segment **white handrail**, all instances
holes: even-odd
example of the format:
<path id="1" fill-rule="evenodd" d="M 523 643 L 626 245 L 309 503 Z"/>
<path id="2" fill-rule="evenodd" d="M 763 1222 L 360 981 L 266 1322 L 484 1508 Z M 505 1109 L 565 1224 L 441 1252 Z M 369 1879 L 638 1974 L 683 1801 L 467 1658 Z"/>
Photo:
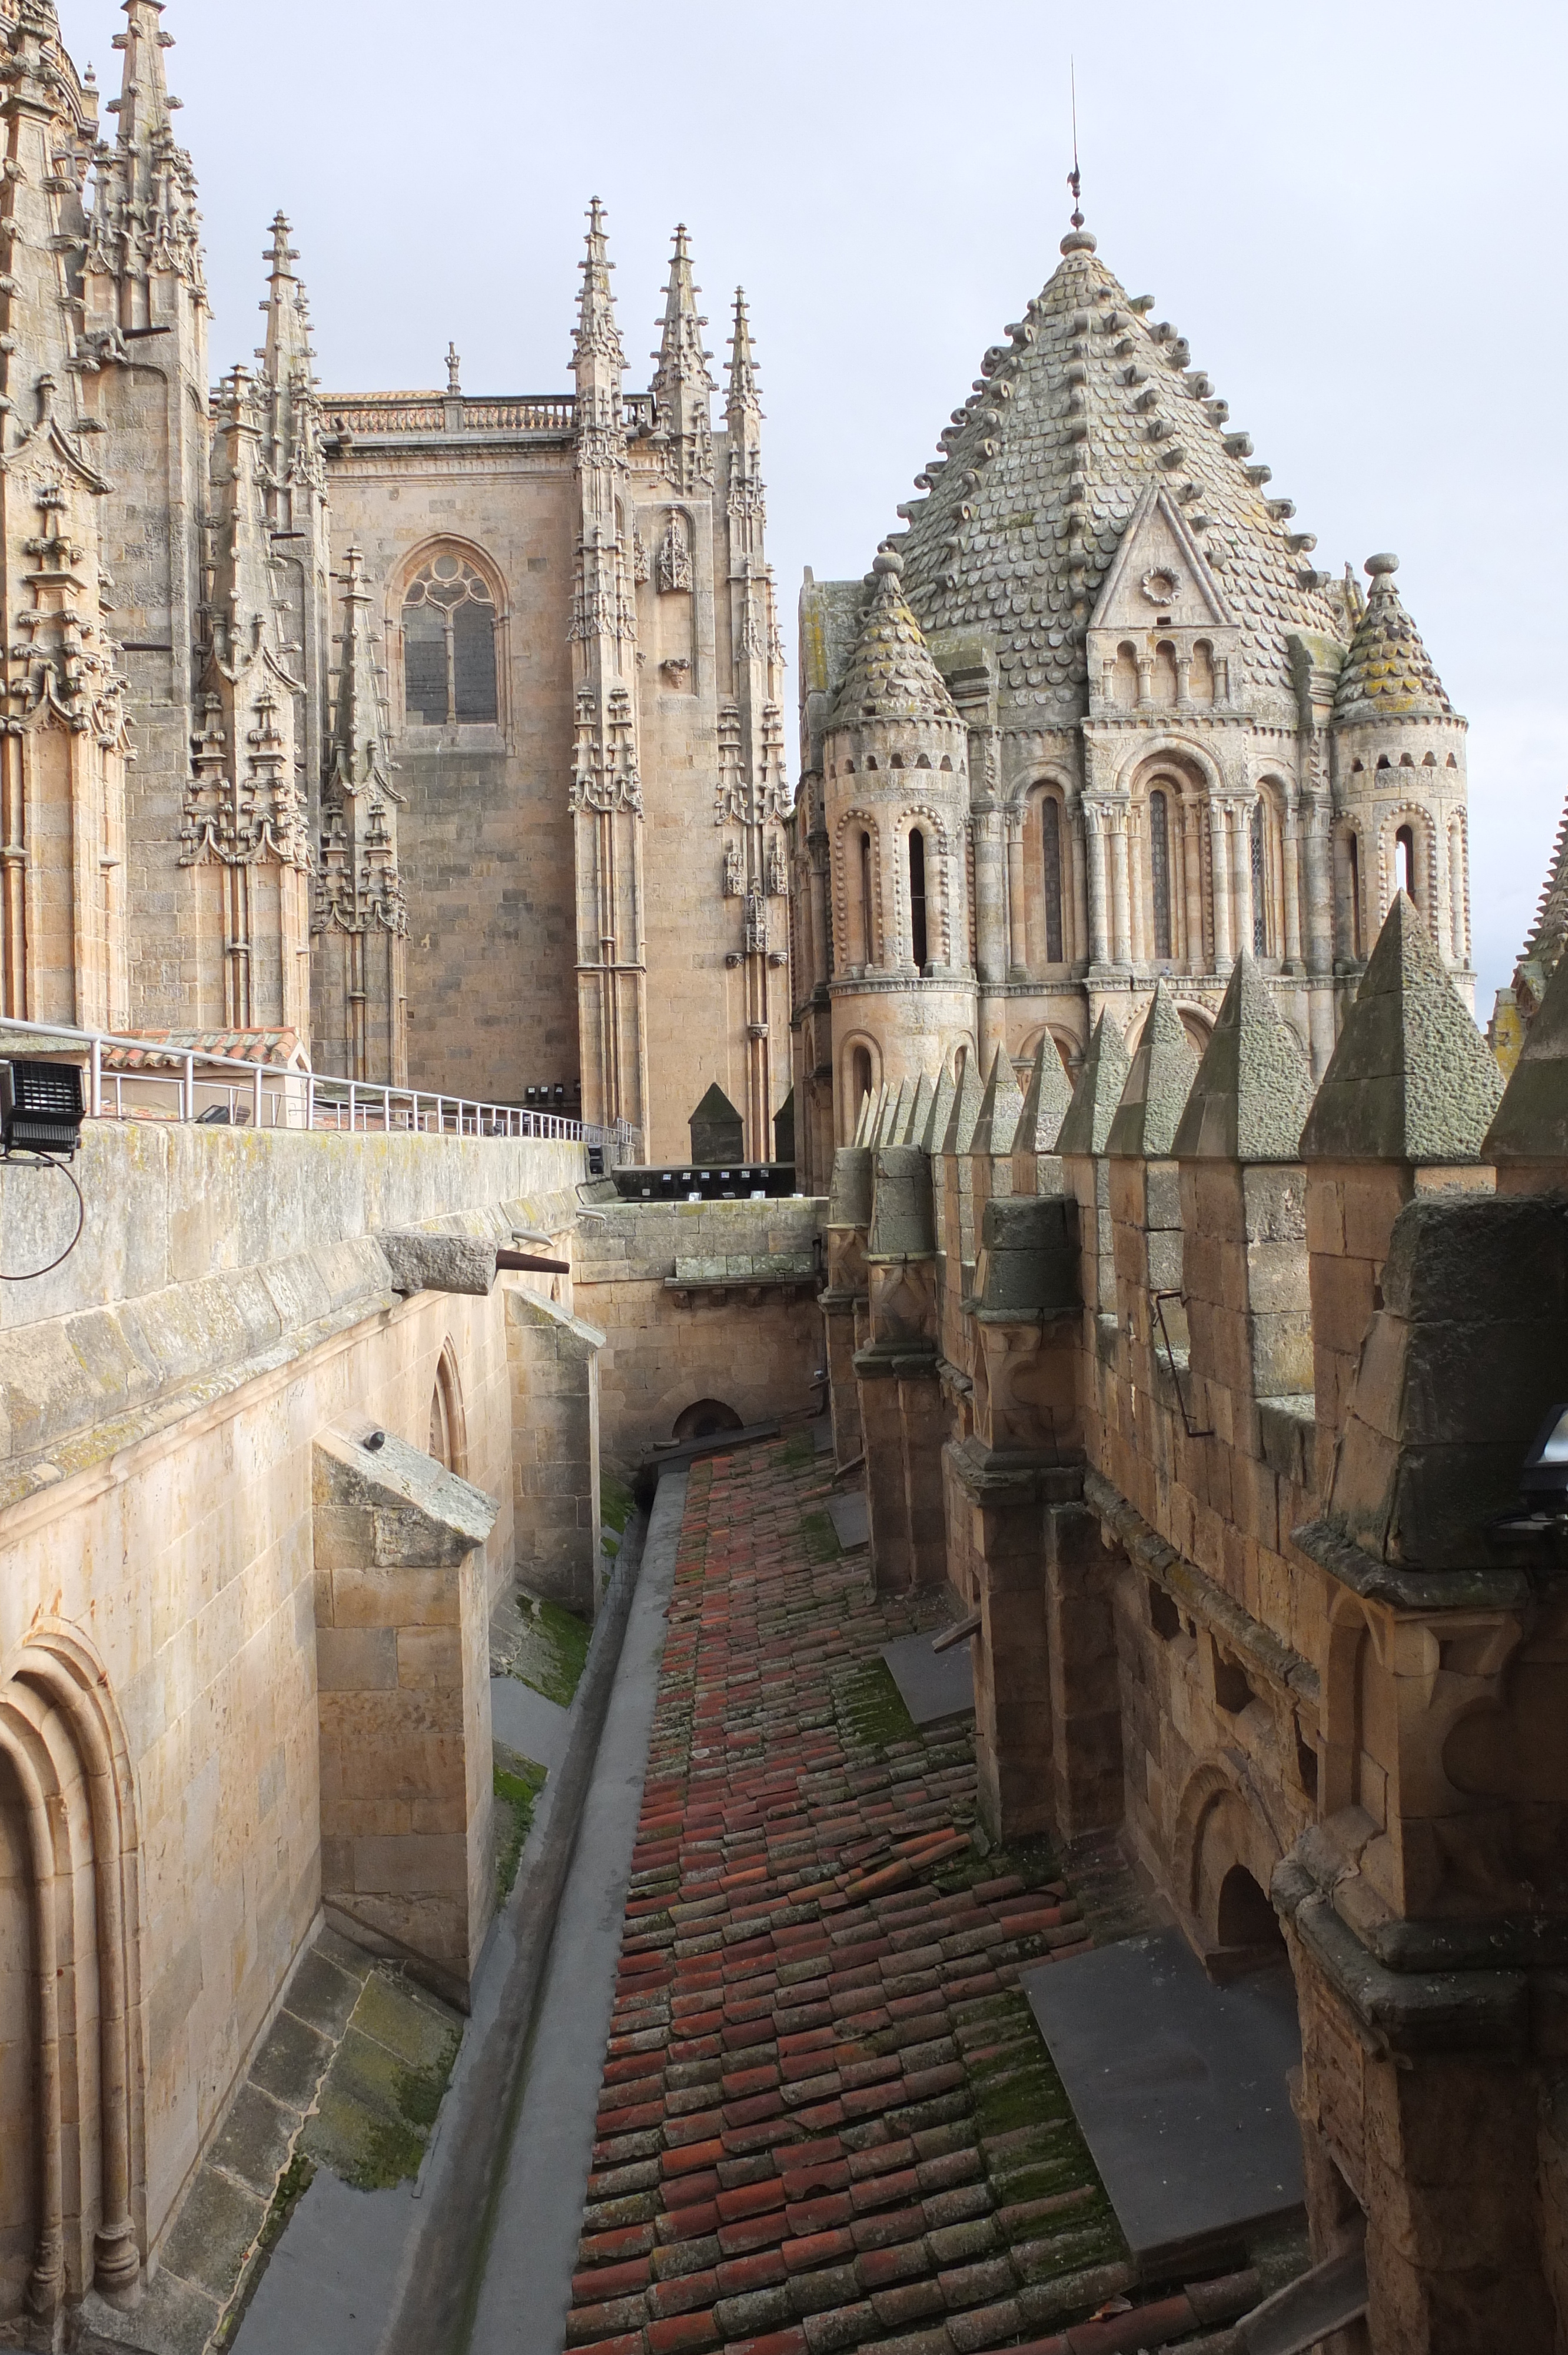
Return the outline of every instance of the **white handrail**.
<path id="1" fill-rule="evenodd" d="M 460 1135 L 544 1138 L 613 1146 L 624 1153 L 633 1146 L 638 1132 L 621 1120 L 606 1128 L 514 1104 L 471 1100 L 339 1078 L 129 1035 L 82 1030 L 67 1024 L 40 1024 L 0 1015 L 0 1052 L 6 1031 L 84 1047 L 88 1055 L 88 1117 L 133 1119 L 139 1115 L 125 1107 L 125 1083 L 175 1088 L 178 1123 L 196 1123 L 197 1073 L 243 1073 L 250 1099 L 250 1118 L 260 1128 L 270 1102 L 274 1127 L 295 1126 L 289 1112 L 302 1109 L 304 1128 L 343 1129 L 362 1131 L 449 1134 L 449 1119 Z M 113 1108 L 104 1104 L 104 1049 L 119 1049 L 165 1060 L 171 1070 L 113 1071 Z M 230 1121 L 239 1109 L 240 1087 L 216 1078 L 206 1084 L 226 1094 Z"/>

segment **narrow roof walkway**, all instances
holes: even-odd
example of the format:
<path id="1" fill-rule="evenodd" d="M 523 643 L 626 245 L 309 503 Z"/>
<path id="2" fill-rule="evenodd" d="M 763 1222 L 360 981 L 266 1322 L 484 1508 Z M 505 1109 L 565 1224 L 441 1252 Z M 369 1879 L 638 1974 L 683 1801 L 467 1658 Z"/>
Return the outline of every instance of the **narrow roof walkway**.
<path id="1" fill-rule="evenodd" d="M 1113 2308 L 1072 2343 L 1104 2350 L 1159 2344 L 1238 2314 L 1252 2299 L 1243 2284 L 1173 2299 L 1135 2286 L 1115 2220 L 1017 1980 L 1020 1967 L 1142 1925 L 1119 1868 L 1087 1868 L 1070 1891 L 1044 1849 L 982 1858 L 971 1838 L 976 1779 L 969 1725 L 916 1732 L 879 1655 L 885 1643 L 940 1616 L 940 1603 L 873 1596 L 863 1550 L 843 1555 L 827 1512 L 828 1466 L 803 1438 L 760 1444 L 692 1467 L 676 1564 L 566 2345 L 587 2355 L 686 2355 L 686 2350 L 807 2355 L 872 2345 L 886 2355 L 956 2355 L 998 2348 L 1066 2350 L 1062 2330 Z"/>

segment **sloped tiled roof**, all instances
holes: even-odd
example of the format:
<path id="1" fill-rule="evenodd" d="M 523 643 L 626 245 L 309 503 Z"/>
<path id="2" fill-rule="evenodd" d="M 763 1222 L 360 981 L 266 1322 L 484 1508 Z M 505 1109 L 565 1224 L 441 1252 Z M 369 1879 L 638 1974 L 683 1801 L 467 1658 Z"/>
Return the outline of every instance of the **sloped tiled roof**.
<path id="1" fill-rule="evenodd" d="M 1338 721 L 1452 715 L 1452 704 L 1392 579 L 1398 559 L 1386 553 L 1367 559 L 1372 588 L 1337 683 L 1334 710 Z"/>
<path id="2" fill-rule="evenodd" d="M 1085 627 L 1124 529 L 1151 480 L 1165 483 L 1196 536 L 1242 631 L 1240 684 L 1290 691 L 1287 635 L 1298 629 L 1343 642 L 1349 636 L 1342 595 L 1307 571 L 1305 538 L 1291 547 L 1287 505 L 1265 495 L 1267 468 L 1249 464 L 1250 442 L 1229 431 L 1224 403 L 1213 400 L 1206 378 L 1186 369 L 1187 347 L 1170 327 L 1150 327 L 1111 272 L 1095 256 L 1093 237 L 1079 231 L 1063 240 L 1064 260 L 1005 345 L 986 354 L 981 384 L 942 438 L 946 455 L 918 478 L 930 495 L 909 508 L 910 527 L 902 542 L 906 595 L 927 634 L 980 631 L 995 647 L 1003 693 L 1015 703 L 1057 705 L 1065 719 L 1082 709 Z"/>
<path id="3" fill-rule="evenodd" d="M 958 715 L 947 686 L 931 657 L 916 617 L 906 602 L 901 587 L 902 560 L 885 547 L 874 559 L 875 588 L 866 611 L 834 704 L 832 725 L 844 726 L 879 719 L 938 719 L 957 722 Z"/>

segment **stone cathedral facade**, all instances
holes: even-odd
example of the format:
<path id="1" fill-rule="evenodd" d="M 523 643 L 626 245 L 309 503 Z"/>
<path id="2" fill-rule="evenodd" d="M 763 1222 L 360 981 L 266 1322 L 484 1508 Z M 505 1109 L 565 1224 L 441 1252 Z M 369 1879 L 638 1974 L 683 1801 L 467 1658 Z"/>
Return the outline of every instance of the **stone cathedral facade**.
<path id="1" fill-rule="evenodd" d="M 781 645 L 765 551 L 758 389 L 744 297 L 736 296 L 721 428 L 684 230 L 677 232 L 651 389 L 629 393 L 601 211 L 591 212 L 568 393 L 473 400 L 451 353 L 444 390 L 332 397 L 316 385 L 304 292 L 281 214 L 266 256 L 263 345 L 213 388 L 195 169 L 174 135 L 160 0 L 125 0 L 122 91 L 105 109 L 62 48 L 50 0 L 0 0 L 8 67 L 6 176 L 0 199 L 6 712 L 0 881 L 3 1011 L 20 1019 L 188 1035 L 291 1032 L 321 1071 L 629 1123 L 653 1160 L 687 1155 L 690 1114 L 715 1085 L 742 1118 L 746 1156 L 768 1159 L 789 1079 Z"/>
<path id="2" fill-rule="evenodd" d="M 1313 546 L 1179 334 L 1118 284 L 1079 221 L 1063 240 L 1060 267 L 981 366 L 865 582 L 807 581 L 801 599 L 801 775 L 793 827 L 798 1137 L 809 1184 L 822 1186 L 869 1093 L 991 1062 L 999 1046 L 1024 1071 L 1047 1035 L 1074 1072 L 1103 1012 L 1131 1039 L 1162 975 L 1194 1046 L 1203 1047 L 1237 953 L 1254 954 L 1319 1076 L 1393 893 L 1407 889 L 1461 997 L 1471 999 L 1465 732 L 1395 587 L 1396 558 L 1371 557 L 1368 591 L 1314 567 Z"/>

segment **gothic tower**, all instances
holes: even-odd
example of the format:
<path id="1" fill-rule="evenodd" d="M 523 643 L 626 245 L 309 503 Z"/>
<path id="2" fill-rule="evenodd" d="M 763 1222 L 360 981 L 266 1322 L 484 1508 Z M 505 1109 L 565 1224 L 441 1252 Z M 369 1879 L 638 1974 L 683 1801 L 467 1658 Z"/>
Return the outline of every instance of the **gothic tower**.
<path id="1" fill-rule="evenodd" d="M 76 327 L 81 294 L 82 184 L 96 133 L 95 102 L 59 45 L 52 0 L 26 0 L 0 30 L 7 59 L 3 105 L 5 167 L 0 202 L 0 410 L 5 459 L 0 473 L 0 540 L 6 708 L 0 771 L 0 987 L 5 1011 L 21 1019 L 108 1025 L 127 1019 L 126 728 L 103 538 L 110 494 L 97 419 L 84 411 Z"/>
<path id="2" fill-rule="evenodd" d="M 345 559 L 334 721 L 326 773 L 323 780 L 320 848 L 312 929 L 316 940 L 317 1067 L 353 1080 L 400 1086 L 408 1082 L 406 951 L 407 912 L 397 858 L 397 814 L 399 797 L 391 784 L 387 750 L 387 728 L 370 623 L 373 600 L 365 587 L 360 550 L 350 549 Z"/>
<path id="3" fill-rule="evenodd" d="M 132 1019 L 156 1028 L 180 1027 L 212 1016 L 203 1000 L 200 870 L 182 864 L 183 825 L 204 639 L 202 528 L 208 496 L 209 408 L 206 291 L 194 165 L 175 137 L 162 53 L 173 41 L 162 29 L 163 0 L 123 0 L 128 29 L 114 37 L 124 57 L 116 138 L 95 148 L 96 180 L 83 267 L 81 355 L 85 403 L 106 433 L 113 492 L 106 503 L 105 557 L 114 580 L 135 760 L 130 785 L 126 898 Z"/>

